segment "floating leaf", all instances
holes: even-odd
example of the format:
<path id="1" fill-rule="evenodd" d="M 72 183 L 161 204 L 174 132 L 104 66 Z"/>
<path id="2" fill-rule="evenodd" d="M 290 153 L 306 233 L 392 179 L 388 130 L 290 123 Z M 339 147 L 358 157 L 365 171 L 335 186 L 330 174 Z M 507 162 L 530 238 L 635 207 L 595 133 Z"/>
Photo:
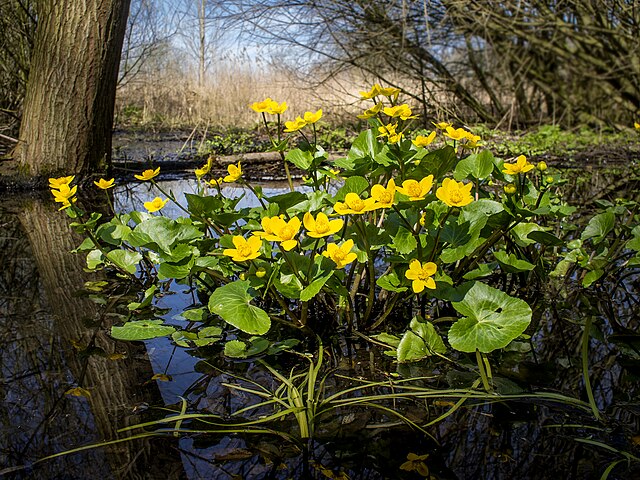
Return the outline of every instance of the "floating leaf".
<path id="1" fill-rule="evenodd" d="M 503 292 L 480 282 L 475 282 L 465 295 L 461 302 L 452 302 L 453 307 L 464 316 L 452 325 L 449 331 L 448 337 L 450 345 L 455 349 L 464 352 L 472 352 L 479 351 L 485 353 L 504 347 L 524 332 L 531 320 L 532 313 L 528 304 L 520 299 L 511 297 Z"/>
<path id="2" fill-rule="evenodd" d="M 213 292 L 209 300 L 208 306 L 210 311 L 218 315 L 228 323 L 246 333 L 260 335 L 267 333 L 271 324 L 270 318 L 266 312 L 258 307 L 250 304 L 253 297 L 249 292 L 250 286 L 250 282 L 246 281 L 236 281 L 218 288 Z"/>
<path id="3" fill-rule="evenodd" d="M 134 341 L 146 340 L 169 335 L 176 331 L 174 327 L 163 325 L 163 320 L 141 320 L 139 321 L 133 321 L 125 323 L 123 326 L 113 326 L 111 329 L 111 336 L 117 340 Z"/>
<path id="4" fill-rule="evenodd" d="M 231 340 L 225 344 L 224 355 L 232 358 L 245 358 L 262 353 L 268 349 L 270 345 L 269 341 L 261 337 L 252 337 L 250 340 L 250 344 L 248 348 L 245 342 L 237 340 Z"/>

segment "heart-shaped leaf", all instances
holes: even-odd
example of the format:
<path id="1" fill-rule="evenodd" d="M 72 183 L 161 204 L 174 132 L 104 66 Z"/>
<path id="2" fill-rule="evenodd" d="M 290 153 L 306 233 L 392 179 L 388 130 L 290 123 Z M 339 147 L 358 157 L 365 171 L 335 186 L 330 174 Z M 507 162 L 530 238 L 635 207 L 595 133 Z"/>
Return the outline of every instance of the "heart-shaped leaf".
<path id="1" fill-rule="evenodd" d="M 121 326 L 114 326 L 111 330 L 111 336 L 118 340 L 135 341 L 146 340 L 169 335 L 175 332 L 175 328 L 170 326 L 163 325 L 163 320 L 143 320 L 128 322 Z"/>
<path id="2" fill-rule="evenodd" d="M 254 298 L 249 292 L 250 286 L 250 282 L 246 281 L 236 281 L 215 289 L 208 302 L 209 310 L 218 315 L 228 323 L 248 334 L 263 335 L 269 330 L 271 324 L 269 316 L 265 311 L 249 303 Z"/>
<path id="3" fill-rule="evenodd" d="M 452 325 L 449 331 L 448 337 L 450 345 L 457 350 L 470 353 L 478 350 L 485 353 L 504 347 L 524 332 L 531 320 L 532 313 L 528 304 L 520 299 L 512 297 L 499 290 L 480 282 L 475 282 L 465 295 L 461 302 L 452 302 L 453 307 L 464 316 Z"/>

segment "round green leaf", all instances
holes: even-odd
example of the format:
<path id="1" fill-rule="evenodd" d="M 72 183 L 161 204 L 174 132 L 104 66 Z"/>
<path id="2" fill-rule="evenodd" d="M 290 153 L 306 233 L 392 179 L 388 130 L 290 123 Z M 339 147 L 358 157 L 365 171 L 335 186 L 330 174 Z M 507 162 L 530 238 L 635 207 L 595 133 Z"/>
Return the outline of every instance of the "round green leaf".
<path id="1" fill-rule="evenodd" d="M 114 326 L 111 330 L 111 336 L 118 340 L 133 341 L 146 340 L 169 335 L 175 332 L 175 328 L 170 326 L 163 325 L 163 320 L 143 320 L 139 321 L 133 321 L 125 323 L 122 327 Z"/>
<path id="2" fill-rule="evenodd" d="M 464 316 L 451 326 L 448 336 L 450 345 L 457 350 L 470 353 L 478 350 L 485 353 L 504 347 L 524 332 L 531 320 L 532 313 L 528 304 L 522 300 L 510 296 L 501 291 L 477 281 L 467 292 L 461 302 L 452 302 L 453 307 Z"/>
<path id="3" fill-rule="evenodd" d="M 250 282 L 246 281 L 235 281 L 216 289 L 212 294 L 208 303 L 209 310 L 213 313 L 218 315 L 228 323 L 246 333 L 250 334 L 261 335 L 266 333 L 269 329 L 271 324 L 269 316 L 264 310 L 250 304 L 253 297 L 249 294 Z"/>

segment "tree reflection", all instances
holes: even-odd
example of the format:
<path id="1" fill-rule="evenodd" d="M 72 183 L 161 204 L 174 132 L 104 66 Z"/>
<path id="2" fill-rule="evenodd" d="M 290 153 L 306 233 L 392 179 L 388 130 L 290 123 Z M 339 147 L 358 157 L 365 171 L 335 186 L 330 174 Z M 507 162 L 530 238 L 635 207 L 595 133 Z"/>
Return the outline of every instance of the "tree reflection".
<path id="1" fill-rule="evenodd" d="M 68 253 L 81 242 L 71 232 L 66 215 L 39 201 L 29 200 L 0 214 L 3 235 L 0 241 L 0 305 L 2 349 L 0 353 L 2 414 L 0 464 L 8 467 L 31 464 L 36 459 L 93 442 L 116 438 L 116 429 L 142 421 L 133 411 L 141 404 L 159 402 L 160 396 L 154 382 L 143 383 L 154 375 L 141 345 L 115 343 L 107 334 L 109 324 L 103 308 L 88 297 L 76 295 L 88 280 L 95 281 L 97 275 L 84 272 L 84 256 Z M 149 441 L 131 441 L 61 457 L 35 466 L 38 478 L 175 478 L 181 475 L 181 464 L 178 457 L 171 458 L 171 446 L 154 444 L 153 460 Z M 87 398 L 64 395 L 68 388 L 78 386 L 91 393 Z M 22 476 L 26 472 L 18 471 L 15 475 Z M 113 353 L 123 354 L 109 357 Z"/>

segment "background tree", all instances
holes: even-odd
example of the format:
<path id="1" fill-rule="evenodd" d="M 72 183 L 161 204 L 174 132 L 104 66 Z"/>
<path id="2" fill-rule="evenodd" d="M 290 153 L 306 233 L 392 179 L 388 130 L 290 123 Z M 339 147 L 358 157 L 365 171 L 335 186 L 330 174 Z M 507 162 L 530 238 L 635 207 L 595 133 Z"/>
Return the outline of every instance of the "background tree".
<path id="1" fill-rule="evenodd" d="M 309 73 L 320 64 L 331 67 L 322 79 L 348 69 L 356 69 L 375 79 L 400 87 L 422 104 L 425 116 L 512 126 L 524 126 L 540 122 L 629 124 L 640 104 L 639 67 L 640 13 L 635 2 L 616 0 L 572 0 L 557 2 L 534 0 L 497 2 L 490 0 L 471 2 L 460 0 L 415 1 L 323 0 L 290 2 L 281 0 L 233 0 L 222 2 L 220 7 L 227 15 L 242 19 L 247 26 L 248 37 L 274 45 L 296 62 L 299 70 Z"/>
<path id="2" fill-rule="evenodd" d="M 22 103 L 26 89 L 27 78 L 29 73 L 30 60 L 36 24 L 36 14 L 33 0 L 2 0 L 0 14 L 0 133 L 8 137 L 17 136 L 18 127 L 20 122 Z"/>
<path id="3" fill-rule="evenodd" d="M 118 68 L 130 0 L 86 0 L 82 2 L 69 0 L 52 2 L 46 1 L 36 3 L 38 23 L 35 36 L 18 143 L 15 154 L 21 173 L 31 176 L 53 175 L 61 173 L 80 173 L 96 170 L 109 161 L 111 154 L 111 135 Z"/>

